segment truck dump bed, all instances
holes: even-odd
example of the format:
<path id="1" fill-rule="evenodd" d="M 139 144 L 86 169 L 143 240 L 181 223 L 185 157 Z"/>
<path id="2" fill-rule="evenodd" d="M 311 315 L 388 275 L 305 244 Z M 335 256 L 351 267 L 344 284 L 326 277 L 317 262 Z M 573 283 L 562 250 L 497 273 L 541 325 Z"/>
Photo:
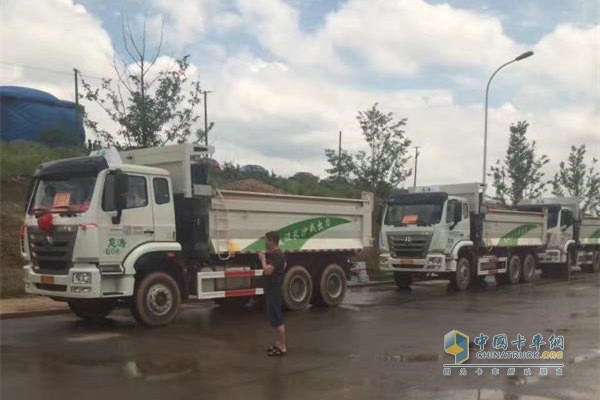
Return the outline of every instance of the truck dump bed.
<path id="1" fill-rule="evenodd" d="M 485 245 L 489 247 L 520 247 L 543 246 L 545 243 L 547 227 L 547 218 L 545 213 L 502 210 L 494 209 L 495 210 L 488 209 L 483 218 L 483 230 L 482 239 Z"/>
<path id="2" fill-rule="evenodd" d="M 581 221 L 579 240 L 582 245 L 600 245 L 600 217 L 584 216 Z"/>
<path id="3" fill-rule="evenodd" d="M 269 231 L 278 231 L 281 240 L 280 247 L 285 251 L 357 250 L 371 245 L 371 217 L 373 202 L 371 193 L 363 193 L 362 199 L 352 199 L 302 196 L 222 190 L 213 198 L 210 213 L 210 234 L 212 249 L 214 253 L 233 252 L 255 252 L 264 250 L 263 235 Z"/>

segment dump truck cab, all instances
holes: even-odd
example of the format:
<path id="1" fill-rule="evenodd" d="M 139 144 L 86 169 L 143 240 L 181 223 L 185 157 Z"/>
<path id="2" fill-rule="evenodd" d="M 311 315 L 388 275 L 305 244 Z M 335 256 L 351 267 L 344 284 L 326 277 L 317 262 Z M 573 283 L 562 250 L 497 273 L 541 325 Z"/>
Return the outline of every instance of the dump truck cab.
<path id="1" fill-rule="evenodd" d="M 132 295 L 134 288 L 134 263 L 127 260 L 139 258 L 141 254 L 180 250 L 181 246 L 175 241 L 175 223 L 171 180 L 167 171 L 157 168 L 126 164 L 110 165 L 103 156 L 70 159 L 42 164 L 36 172 L 26 216 L 26 231 L 22 248 L 24 257 L 28 261 L 25 267 L 25 286 L 27 292 L 57 297 L 67 295 L 71 298 L 115 298 Z"/>

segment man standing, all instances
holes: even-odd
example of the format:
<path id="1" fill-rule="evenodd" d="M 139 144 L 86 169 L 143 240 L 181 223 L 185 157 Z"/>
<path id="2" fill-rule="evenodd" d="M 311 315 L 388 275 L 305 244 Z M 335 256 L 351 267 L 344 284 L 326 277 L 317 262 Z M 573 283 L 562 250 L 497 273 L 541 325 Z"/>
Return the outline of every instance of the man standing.
<path id="1" fill-rule="evenodd" d="M 265 234 L 266 248 L 266 253 L 262 252 L 258 254 L 264 273 L 264 295 L 267 314 L 271 324 L 276 330 L 276 338 L 274 346 L 270 346 L 267 350 L 267 355 L 276 357 L 285 355 L 287 351 L 286 347 L 285 330 L 282 308 L 282 283 L 286 265 L 285 258 L 279 247 L 279 237 L 278 233 L 273 231 Z"/>

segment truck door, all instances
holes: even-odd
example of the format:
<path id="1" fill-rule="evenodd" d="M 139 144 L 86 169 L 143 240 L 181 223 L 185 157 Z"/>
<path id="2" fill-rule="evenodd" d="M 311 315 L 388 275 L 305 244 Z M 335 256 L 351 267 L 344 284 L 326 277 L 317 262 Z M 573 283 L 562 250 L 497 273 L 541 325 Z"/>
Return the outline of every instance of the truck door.
<path id="1" fill-rule="evenodd" d="M 157 241 L 175 241 L 175 219 L 173 199 L 170 181 L 165 177 L 152 177 L 153 202 L 152 200 L 153 209 L 154 236 Z"/>
<path id="2" fill-rule="evenodd" d="M 572 239 L 574 235 L 574 228 L 573 213 L 568 209 L 562 209 L 560 213 L 560 219 L 559 223 L 561 240 L 561 245 L 564 245 L 567 241 Z"/>
<path id="3" fill-rule="evenodd" d="M 126 207 L 122 211 L 120 222 L 113 224 L 113 218 L 116 214 L 114 202 L 115 175 L 109 173 L 106 177 L 103 190 L 102 206 L 99 215 L 100 264 L 120 264 L 129 252 L 143 243 L 154 241 L 153 212 L 150 200 L 150 188 L 148 179 L 145 175 L 127 174 L 128 188 Z"/>
<path id="4" fill-rule="evenodd" d="M 446 221 L 449 227 L 448 231 L 447 244 L 446 248 L 450 251 L 458 241 L 470 238 L 469 237 L 469 233 L 470 225 L 468 204 L 454 199 L 448 200 L 446 214 Z"/>

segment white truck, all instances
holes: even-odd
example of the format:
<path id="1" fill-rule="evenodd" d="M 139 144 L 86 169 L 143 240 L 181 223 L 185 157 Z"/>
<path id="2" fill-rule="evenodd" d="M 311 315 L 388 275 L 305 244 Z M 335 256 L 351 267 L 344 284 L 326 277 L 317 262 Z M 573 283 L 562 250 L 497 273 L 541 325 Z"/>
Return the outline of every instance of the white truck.
<path id="1" fill-rule="evenodd" d="M 441 279 L 449 279 L 458 290 L 466 290 L 475 279 L 494 274 L 500 283 L 531 282 L 534 278 L 538 262 L 537 257 L 538 249 L 544 246 L 547 233 L 545 212 L 530 212 L 495 209 L 481 203 L 484 186 L 478 183 L 449 185 L 411 188 L 409 193 L 396 195 L 389 200 L 382 225 L 380 241 L 383 252 L 381 259 L 382 270 L 393 271 L 398 287 L 409 285 L 414 277 Z"/>
<path id="2" fill-rule="evenodd" d="M 370 245 L 372 195 L 365 192 L 360 200 L 214 190 L 208 181 L 207 147 L 190 144 L 120 152 L 116 157 L 94 156 L 60 160 L 41 164 L 36 172 L 27 205 L 21 248 L 25 261 L 25 291 L 67 302 L 74 313 L 83 318 L 96 318 L 106 316 L 121 303 L 130 306 L 133 315 L 140 323 L 151 326 L 169 324 L 177 315 L 181 302 L 190 299 L 212 299 L 223 302 L 262 294 L 257 252 L 265 250 L 263 235 L 268 231 L 278 231 L 288 261 L 283 288 L 284 305 L 291 310 L 303 309 L 309 304 L 336 306 L 343 301 L 350 270 L 348 257 Z"/>
<path id="3" fill-rule="evenodd" d="M 579 266 L 585 272 L 599 273 L 600 269 L 600 217 L 582 215 L 579 208 L 581 200 L 576 198 L 560 198 L 529 199 L 524 200 L 516 208 L 520 210 L 529 211 L 547 212 L 548 218 L 547 226 L 548 230 L 546 246 L 538 252 L 538 257 L 543 273 L 548 276 L 559 275 L 564 278 L 568 278 L 572 266 Z"/>

